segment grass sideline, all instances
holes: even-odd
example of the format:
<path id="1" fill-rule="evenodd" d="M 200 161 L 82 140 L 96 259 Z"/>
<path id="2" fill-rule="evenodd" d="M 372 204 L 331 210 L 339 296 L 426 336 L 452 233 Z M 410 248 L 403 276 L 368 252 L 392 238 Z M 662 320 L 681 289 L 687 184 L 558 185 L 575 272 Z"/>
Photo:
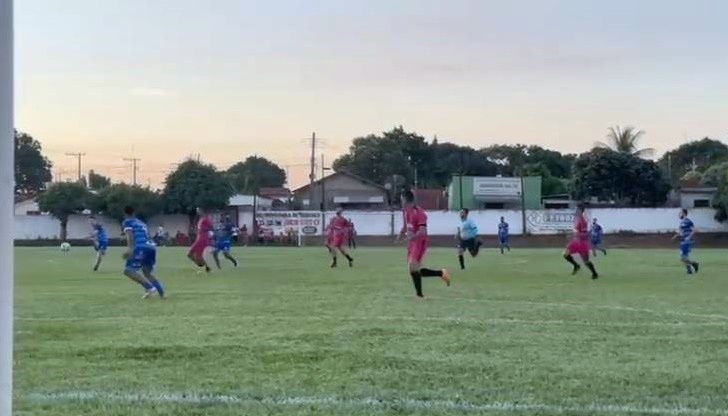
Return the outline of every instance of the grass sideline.
<path id="1" fill-rule="evenodd" d="M 158 274 L 168 288 L 170 300 L 141 301 L 141 290 L 121 275 L 121 249 L 112 249 L 98 274 L 90 271 L 93 250 L 79 247 L 66 254 L 51 248 L 16 248 L 16 415 L 275 415 L 544 414 L 617 415 L 621 414 L 728 415 L 728 312 L 726 305 L 728 259 L 722 250 L 699 250 L 694 254 L 703 264 L 700 275 L 687 278 L 674 250 L 616 250 L 596 261 L 603 278 L 593 283 L 585 272 L 574 278 L 557 250 L 517 250 L 504 257 L 489 249 L 459 272 L 454 250 L 436 249 L 428 255 L 427 266 L 447 266 L 453 271 L 454 285 L 448 289 L 437 279 L 425 279 L 426 302 L 416 302 L 404 264 L 404 249 L 361 249 L 355 252 L 355 268 L 330 269 L 323 249 L 269 248 L 236 249 L 242 267 L 207 276 L 196 274 L 179 248 L 160 248 Z"/>

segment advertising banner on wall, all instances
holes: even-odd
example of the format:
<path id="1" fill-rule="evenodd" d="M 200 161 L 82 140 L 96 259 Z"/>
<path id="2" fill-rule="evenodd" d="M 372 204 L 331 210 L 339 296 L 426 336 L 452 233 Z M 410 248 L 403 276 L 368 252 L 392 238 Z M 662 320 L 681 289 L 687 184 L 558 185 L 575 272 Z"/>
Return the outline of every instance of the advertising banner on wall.
<path id="1" fill-rule="evenodd" d="M 293 233 L 301 235 L 321 235 L 323 226 L 322 221 L 321 212 L 315 211 L 260 211 L 256 213 L 256 221 L 259 228 L 274 235 L 281 235 Z"/>
<path id="2" fill-rule="evenodd" d="M 474 196 L 483 197 L 509 198 L 520 198 L 522 190 L 522 184 L 520 178 L 485 177 L 475 177 L 473 180 L 473 192 Z"/>
<path id="3" fill-rule="evenodd" d="M 526 216 L 527 222 L 527 231 L 532 234 L 552 234 L 560 232 L 570 232 L 573 228 L 575 216 L 574 211 L 564 210 L 540 210 L 538 211 L 528 211 Z"/>

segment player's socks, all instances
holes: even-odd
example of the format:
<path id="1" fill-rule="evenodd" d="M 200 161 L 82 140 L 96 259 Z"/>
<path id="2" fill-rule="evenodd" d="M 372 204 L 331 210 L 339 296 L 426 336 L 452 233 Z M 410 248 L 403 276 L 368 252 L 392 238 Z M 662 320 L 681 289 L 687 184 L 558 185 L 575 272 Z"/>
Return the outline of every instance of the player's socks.
<path id="1" fill-rule="evenodd" d="M 335 256 L 332 260 L 331 266 L 329 267 L 333 268 L 336 268 L 337 266 L 337 259 Z"/>
<path id="2" fill-rule="evenodd" d="M 164 298 L 164 293 L 165 295 L 164 289 L 162 285 L 158 280 L 154 280 L 152 283 L 153 287 L 154 287 L 161 298 Z"/>
<path id="3" fill-rule="evenodd" d="M 346 254 L 345 256 L 349 264 L 349 267 L 353 267 L 353 262 L 354 260 L 350 255 Z"/>
<path id="4" fill-rule="evenodd" d="M 418 271 L 411 271 L 410 274 L 412 278 L 413 284 L 415 288 L 417 297 L 421 298 L 425 297 L 424 296 L 422 292 L 422 276 L 420 272 Z"/>
<path id="5" fill-rule="evenodd" d="M 686 268 L 687 274 L 691 275 L 693 274 L 693 270 L 691 265 L 686 265 Z"/>
<path id="6" fill-rule="evenodd" d="M 697 274 L 699 271 L 699 263 L 697 262 L 692 262 L 692 266 L 694 270 L 695 273 Z"/>
<path id="7" fill-rule="evenodd" d="M 147 291 L 154 289 L 154 286 L 148 282 L 146 281 L 142 282 L 139 284 Z"/>
<path id="8" fill-rule="evenodd" d="M 461 270 L 464 270 L 465 268 L 464 256 L 461 254 L 457 256 L 459 257 L 458 258 Z"/>
<path id="9" fill-rule="evenodd" d="M 420 271 L 422 277 L 442 277 L 443 275 L 443 270 L 435 270 L 424 268 L 423 267 Z"/>
<path id="10" fill-rule="evenodd" d="M 597 272 L 593 263 L 591 262 L 587 262 L 585 263 L 587 267 L 591 272 L 592 274 L 592 279 L 597 279 L 599 276 Z"/>
<path id="11" fill-rule="evenodd" d="M 580 269 L 581 268 L 571 255 L 567 254 L 565 254 L 563 258 L 573 266 L 573 269 L 572 274 L 576 275 Z"/>

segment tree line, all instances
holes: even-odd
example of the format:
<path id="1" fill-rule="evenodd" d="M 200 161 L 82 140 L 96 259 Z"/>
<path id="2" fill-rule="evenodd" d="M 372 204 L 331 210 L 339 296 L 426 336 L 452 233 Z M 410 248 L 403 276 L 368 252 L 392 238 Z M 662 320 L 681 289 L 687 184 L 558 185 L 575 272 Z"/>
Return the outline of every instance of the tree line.
<path id="1" fill-rule="evenodd" d="M 608 201 L 621 206 L 652 207 L 664 204 L 670 190 L 679 186 L 681 182 L 716 187 L 718 191 L 713 201 L 717 220 L 728 220 L 728 146 L 717 140 L 706 138 L 684 144 L 666 153 L 656 161 L 646 159 L 654 150 L 639 147 L 644 132 L 631 127 L 609 129 L 605 140 L 595 142 L 593 149 L 581 154 L 566 154 L 536 145 L 496 144 L 477 149 L 435 139 L 429 140 L 400 126 L 378 135 L 372 134 L 354 139 L 347 153 L 334 160 L 334 170 L 345 170 L 379 184 L 400 187 L 441 188 L 448 186 L 454 175 L 487 176 L 501 176 L 537 175 L 542 177 L 542 194 L 568 196 L 575 199 Z M 59 218 L 64 232 L 69 215 L 84 210 L 105 214 L 121 220 L 123 206 L 133 202 L 142 217 L 148 218 L 159 213 L 178 213 L 193 216 L 196 206 L 213 209 L 225 207 L 233 193 L 256 194 L 264 187 L 282 187 L 286 181 L 285 169 L 262 157 L 250 156 L 226 170 L 219 170 L 213 165 L 191 159 L 180 164 L 166 177 L 164 189 L 158 191 L 146 187 L 112 183 L 107 177 L 92 171 L 78 183 L 56 183 L 50 185 L 52 163 L 42 154 L 42 145 L 29 134 L 15 131 L 15 195 L 39 195 L 40 209 Z"/>

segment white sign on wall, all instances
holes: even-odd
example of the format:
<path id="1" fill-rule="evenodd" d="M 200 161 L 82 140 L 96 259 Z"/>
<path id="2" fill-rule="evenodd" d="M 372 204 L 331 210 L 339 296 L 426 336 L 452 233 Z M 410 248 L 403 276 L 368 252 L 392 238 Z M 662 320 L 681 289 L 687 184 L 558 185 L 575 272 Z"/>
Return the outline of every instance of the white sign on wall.
<path id="1" fill-rule="evenodd" d="M 473 193 L 475 196 L 494 197 L 520 197 L 522 189 L 520 178 L 509 178 L 487 177 L 475 177 L 473 180 Z"/>
<path id="2" fill-rule="evenodd" d="M 321 233 L 322 228 L 321 213 L 316 211 L 264 211 L 256 213 L 256 220 L 260 228 L 266 231 L 269 231 L 276 235 L 288 234 L 290 231 L 294 231 L 298 234 L 309 235 L 317 235 Z"/>
<path id="3" fill-rule="evenodd" d="M 537 211 L 528 211 L 527 216 L 527 228 L 529 232 L 537 234 L 540 233 L 545 233 L 564 232 L 572 230 L 574 225 L 575 215 L 575 211 L 557 210 L 541 210 Z"/>

